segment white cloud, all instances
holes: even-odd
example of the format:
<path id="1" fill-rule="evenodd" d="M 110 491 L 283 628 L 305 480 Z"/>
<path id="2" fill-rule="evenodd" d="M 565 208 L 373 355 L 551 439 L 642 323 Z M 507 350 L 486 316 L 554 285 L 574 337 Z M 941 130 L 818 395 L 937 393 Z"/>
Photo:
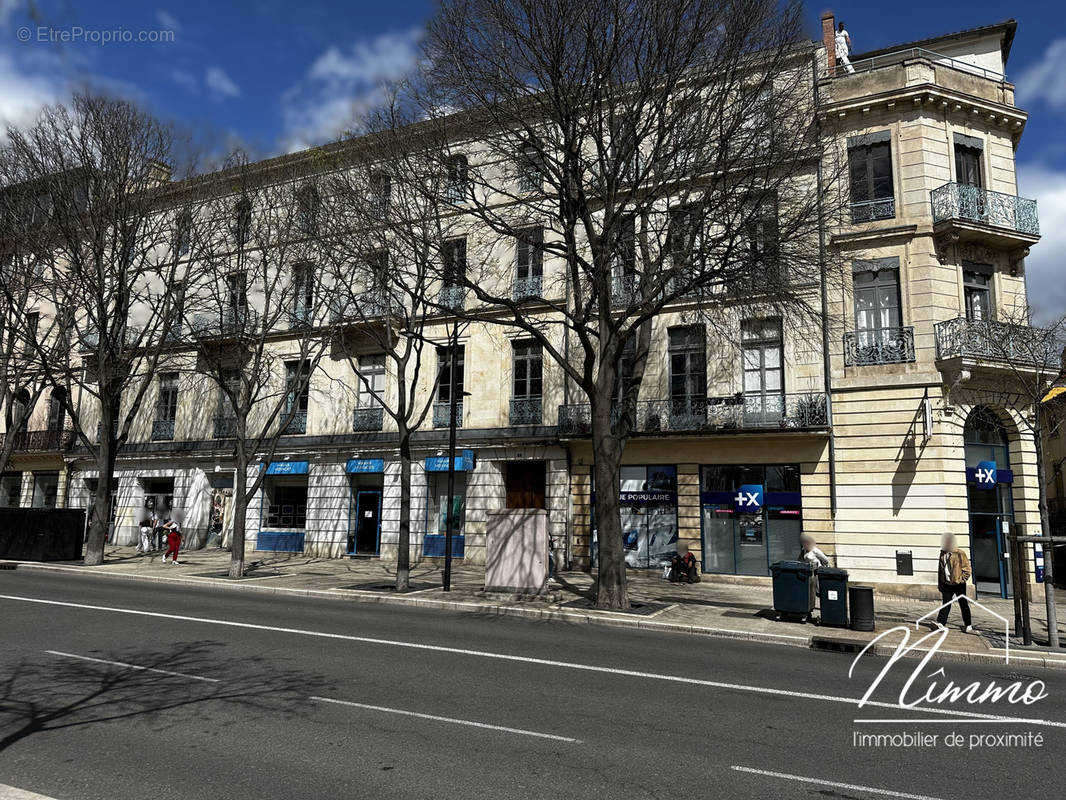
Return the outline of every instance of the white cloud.
<path id="1" fill-rule="evenodd" d="M 1055 318 L 1066 315 L 1066 209 L 1066 171 L 1024 164 L 1018 168 L 1019 193 L 1026 197 L 1034 197 L 1037 201 L 1042 240 L 1032 247 L 1031 253 L 1026 260 L 1026 280 L 1029 299 L 1038 317 Z"/>
<path id="2" fill-rule="evenodd" d="M 8 54 L 0 52 L 0 124 L 24 125 L 32 121 L 42 107 L 61 98 L 65 93 L 59 82 L 42 74 L 30 75 L 19 69 Z"/>
<path id="3" fill-rule="evenodd" d="M 12 15 L 23 5 L 23 0 L 0 0 L 0 29 L 6 28 Z"/>
<path id="4" fill-rule="evenodd" d="M 290 152 L 327 141 L 357 124 L 360 117 L 382 100 L 384 87 L 408 74 L 417 63 L 423 31 L 419 28 L 405 31 L 389 32 L 368 40 L 358 40 L 347 49 L 331 46 L 315 60 L 304 79 L 284 93 L 281 100 L 284 128 L 284 148 Z"/>
<path id="5" fill-rule="evenodd" d="M 240 96 L 241 92 L 239 87 L 221 67 L 208 67 L 205 73 L 205 83 L 211 94 L 213 99 L 220 101 L 228 98 Z"/>
<path id="6" fill-rule="evenodd" d="M 173 81 L 190 92 L 196 91 L 198 84 L 196 76 L 186 70 L 178 69 L 174 69 L 170 71 L 170 76 Z"/>
<path id="7" fill-rule="evenodd" d="M 166 30 L 177 32 L 181 30 L 182 26 L 178 19 L 171 13 L 162 9 L 158 9 L 155 14 L 156 18 L 162 27 Z"/>
<path id="8" fill-rule="evenodd" d="M 1051 43 L 1040 60 L 1025 70 L 1016 81 L 1016 99 L 1019 105 L 1028 105 L 1037 100 L 1041 100 L 1051 107 L 1066 111 L 1066 38 L 1060 38 Z"/>

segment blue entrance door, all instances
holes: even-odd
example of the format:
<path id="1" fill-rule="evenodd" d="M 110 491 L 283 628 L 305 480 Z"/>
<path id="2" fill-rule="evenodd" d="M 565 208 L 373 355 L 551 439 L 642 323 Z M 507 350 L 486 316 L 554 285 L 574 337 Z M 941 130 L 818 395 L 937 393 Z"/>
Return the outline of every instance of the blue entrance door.
<path id="1" fill-rule="evenodd" d="M 356 501 L 355 516 L 351 523 L 349 534 L 348 549 L 349 554 L 358 555 L 375 555 L 379 554 L 380 534 L 380 523 L 382 491 L 362 490 L 357 493 Z"/>

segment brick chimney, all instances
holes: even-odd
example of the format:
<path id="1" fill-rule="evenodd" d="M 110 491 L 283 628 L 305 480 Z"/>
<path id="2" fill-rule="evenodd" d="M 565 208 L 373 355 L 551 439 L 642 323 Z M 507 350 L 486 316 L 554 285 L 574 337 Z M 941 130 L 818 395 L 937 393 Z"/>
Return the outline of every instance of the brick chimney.
<path id="1" fill-rule="evenodd" d="M 823 41 L 826 51 L 828 71 L 830 75 L 834 74 L 836 64 L 835 47 L 835 17 L 833 11 L 827 11 L 822 14 L 822 31 Z"/>

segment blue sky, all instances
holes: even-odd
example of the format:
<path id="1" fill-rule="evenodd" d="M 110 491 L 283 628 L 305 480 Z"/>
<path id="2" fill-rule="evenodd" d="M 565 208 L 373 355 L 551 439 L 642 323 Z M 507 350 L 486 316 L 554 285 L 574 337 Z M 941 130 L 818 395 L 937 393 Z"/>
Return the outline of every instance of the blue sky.
<path id="1" fill-rule="evenodd" d="M 338 2 L 334 0 L 211 0 L 0 0 L 0 118 L 23 120 L 43 103 L 65 96 L 73 86 L 88 83 L 137 98 L 161 116 L 177 120 L 217 147 L 239 140 L 260 155 L 292 150 L 334 137 L 365 105 L 373 103 L 380 82 L 403 73 L 416 55 L 421 30 L 432 9 L 432 0 L 391 0 L 387 2 Z M 1044 237 L 1029 260 L 1031 294 L 1066 314 L 1066 278 L 1057 255 L 1066 251 L 1066 138 L 1061 133 L 1066 122 L 1066 25 L 1061 4 L 1047 0 L 1018 0 L 1012 3 L 983 0 L 895 0 L 891 4 L 843 0 L 828 5 L 846 24 L 858 52 L 1015 17 L 1020 22 L 1007 74 L 1018 87 L 1018 103 L 1032 114 L 1018 152 L 1020 194 L 1038 198 Z M 167 31 L 165 42 L 100 42 L 99 37 L 118 31 L 135 37 Z M 818 31 L 822 5 L 808 6 L 811 35 Z M 77 35 L 81 41 L 54 41 L 65 35 Z"/>

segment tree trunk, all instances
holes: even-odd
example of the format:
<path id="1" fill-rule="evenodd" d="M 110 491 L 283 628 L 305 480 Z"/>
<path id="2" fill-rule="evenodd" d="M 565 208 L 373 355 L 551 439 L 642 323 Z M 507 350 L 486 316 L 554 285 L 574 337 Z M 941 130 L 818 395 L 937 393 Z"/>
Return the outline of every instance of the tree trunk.
<path id="1" fill-rule="evenodd" d="M 595 516 L 597 529 L 598 555 L 598 571 L 596 607 L 606 609 L 629 609 L 629 603 L 620 516 L 619 494 L 620 467 L 624 447 L 611 430 L 611 401 L 609 396 L 592 405 L 592 436 L 594 459 Z"/>
<path id="2" fill-rule="evenodd" d="M 114 439 L 114 432 L 110 423 L 110 409 L 105 409 L 107 415 L 101 434 L 97 460 L 97 489 L 93 509 L 93 518 L 87 536 L 84 564 L 89 566 L 100 565 L 104 560 L 104 550 L 110 525 L 111 511 L 111 489 L 114 479 L 116 445 Z"/>
<path id="3" fill-rule="evenodd" d="M 238 447 L 234 474 L 233 511 L 233 527 L 231 541 L 231 560 L 229 570 L 229 578 L 238 579 L 244 576 L 245 563 L 246 513 L 248 504 L 247 491 L 247 461 L 242 448 Z"/>
<path id="4" fill-rule="evenodd" d="M 409 590 L 410 584 L 410 533 L 411 513 L 410 509 L 411 493 L 411 477 L 412 469 L 411 458 L 410 437 L 408 432 L 402 431 L 400 437 L 400 495 L 398 545 L 396 575 L 396 592 L 405 592 Z"/>

